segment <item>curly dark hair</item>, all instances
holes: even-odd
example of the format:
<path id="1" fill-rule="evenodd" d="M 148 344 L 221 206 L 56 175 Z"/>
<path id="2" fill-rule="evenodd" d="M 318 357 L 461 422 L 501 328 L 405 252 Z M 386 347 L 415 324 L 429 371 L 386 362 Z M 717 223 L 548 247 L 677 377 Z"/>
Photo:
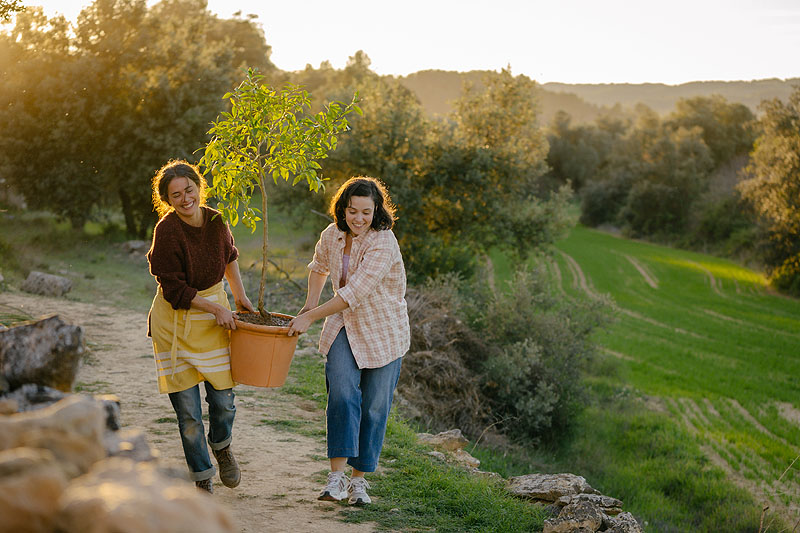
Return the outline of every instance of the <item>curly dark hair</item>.
<path id="1" fill-rule="evenodd" d="M 199 171 L 198 167 L 189 163 L 184 160 L 171 160 L 156 172 L 152 180 L 152 200 L 154 208 L 160 218 L 170 213 L 173 209 L 169 203 L 167 195 L 169 183 L 175 178 L 180 177 L 184 177 L 193 181 L 198 189 L 199 202 L 201 206 L 206 204 L 206 182 Z"/>
<path id="2" fill-rule="evenodd" d="M 368 197 L 372 198 L 375 206 L 372 222 L 370 227 L 375 230 L 384 230 L 393 228 L 395 218 L 395 208 L 383 183 L 374 178 L 366 176 L 357 176 L 349 179 L 340 186 L 330 203 L 329 212 L 333 217 L 338 228 L 345 232 L 349 232 L 349 228 L 346 222 L 345 210 L 350 204 L 350 200 L 353 196 Z"/>

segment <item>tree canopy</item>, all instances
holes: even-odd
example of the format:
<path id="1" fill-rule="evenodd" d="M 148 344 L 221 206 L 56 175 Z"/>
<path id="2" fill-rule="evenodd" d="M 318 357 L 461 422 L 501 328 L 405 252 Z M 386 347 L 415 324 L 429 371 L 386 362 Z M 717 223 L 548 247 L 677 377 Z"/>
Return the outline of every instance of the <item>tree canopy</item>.
<path id="1" fill-rule="evenodd" d="M 6 57 L 0 89 L 0 149 L 4 173 L 32 207 L 48 209 L 80 226 L 100 209 L 119 205 L 124 214 L 128 233 L 144 237 L 155 221 L 148 191 L 149 178 L 168 158 L 194 159 L 193 152 L 201 146 L 210 122 L 226 105 L 219 97 L 233 86 L 242 65 L 261 54 L 261 64 L 269 68 L 269 52 L 260 29 L 249 19 L 220 20 L 207 10 L 205 0 L 165 0 L 149 8 L 144 0 L 97 0 L 82 11 L 73 27 L 61 17 L 48 19 L 39 8 L 30 8 L 17 16 L 15 28 L 0 36 L 0 57 Z"/>
<path id="2" fill-rule="evenodd" d="M 800 296 L 800 87 L 797 88 L 785 103 L 777 99 L 764 102 L 761 107 L 763 114 L 759 121 L 761 132 L 755 143 L 748 169 L 749 177 L 738 186 L 743 196 L 753 207 L 769 236 L 769 244 L 765 258 L 774 282 L 780 287 Z"/>

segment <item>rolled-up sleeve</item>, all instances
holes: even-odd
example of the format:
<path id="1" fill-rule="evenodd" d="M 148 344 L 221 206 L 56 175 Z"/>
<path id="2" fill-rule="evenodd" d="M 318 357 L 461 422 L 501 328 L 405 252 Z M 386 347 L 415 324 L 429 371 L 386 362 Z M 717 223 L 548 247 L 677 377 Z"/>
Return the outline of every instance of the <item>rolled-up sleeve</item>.
<path id="1" fill-rule="evenodd" d="M 356 309 L 364 300 L 375 293 L 379 285 L 397 260 L 399 253 L 399 248 L 392 232 L 380 232 L 380 238 L 369 249 L 364 252 L 363 258 L 356 271 L 349 277 L 345 286 L 340 288 L 337 293 L 352 309 Z"/>
<path id="2" fill-rule="evenodd" d="M 229 227 L 226 227 L 227 231 L 227 237 L 225 245 L 226 250 L 227 254 L 227 265 L 238 259 L 239 255 L 238 249 L 235 245 L 235 241 L 231 231 L 230 231 Z"/>

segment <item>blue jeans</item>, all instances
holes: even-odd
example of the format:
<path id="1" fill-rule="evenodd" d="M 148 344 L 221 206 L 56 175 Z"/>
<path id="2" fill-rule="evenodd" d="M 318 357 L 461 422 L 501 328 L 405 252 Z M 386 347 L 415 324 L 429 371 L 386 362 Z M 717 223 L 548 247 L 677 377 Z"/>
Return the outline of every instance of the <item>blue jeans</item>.
<path id="1" fill-rule="evenodd" d="M 205 440 L 199 385 L 182 391 L 168 394 L 177 416 L 180 434 L 186 461 L 190 471 L 190 478 L 194 481 L 209 479 L 215 475 L 216 469 L 211 461 Z M 233 422 L 235 417 L 234 393 L 232 389 L 217 390 L 210 383 L 205 382 L 206 401 L 208 405 L 209 421 L 208 442 L 213 450 L 220 450 L 225 448 L 231 443 Z"/>
<path id="2" fill-rule="evenodd" d="M 383 443 L 394 391 L 399 379 L 402 357 L 380 368 L 368 369 L 359 369 L 352 354 L 345 328 L 341 328 L 328 353 L 325 367 L 328 398 L 326 411 L 328 458 L 347 457 L 349 466 L 364 472 L 372 472 L 376 469 Z"/>

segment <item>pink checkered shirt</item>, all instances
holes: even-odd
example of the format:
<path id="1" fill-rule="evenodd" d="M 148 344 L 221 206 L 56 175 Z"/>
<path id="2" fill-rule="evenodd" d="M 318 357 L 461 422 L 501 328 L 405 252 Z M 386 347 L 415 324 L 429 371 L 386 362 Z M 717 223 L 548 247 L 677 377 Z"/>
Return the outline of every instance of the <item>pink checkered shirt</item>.
<path id="1" fill-rule="evenodd" d="M 332 223 L 323 231 L 315 248 L 314 257 L 308 268 L 323 275 L 329 275 L 335 292 L 350 306 L 341 312 L 326 318 L 319 343 L 320 353 L 327 354 L 340 329 L 344 326 L 358 368 L 379 368 L 403 356 L 410 348 L 410 330 L 405 298 L 406 278 L 402 256 L 396 238 L 391 230 L 369 231 L 353 238 L 345 287 L 340 287 L 343 251 L 345 246 L 345 233 Z"/>

